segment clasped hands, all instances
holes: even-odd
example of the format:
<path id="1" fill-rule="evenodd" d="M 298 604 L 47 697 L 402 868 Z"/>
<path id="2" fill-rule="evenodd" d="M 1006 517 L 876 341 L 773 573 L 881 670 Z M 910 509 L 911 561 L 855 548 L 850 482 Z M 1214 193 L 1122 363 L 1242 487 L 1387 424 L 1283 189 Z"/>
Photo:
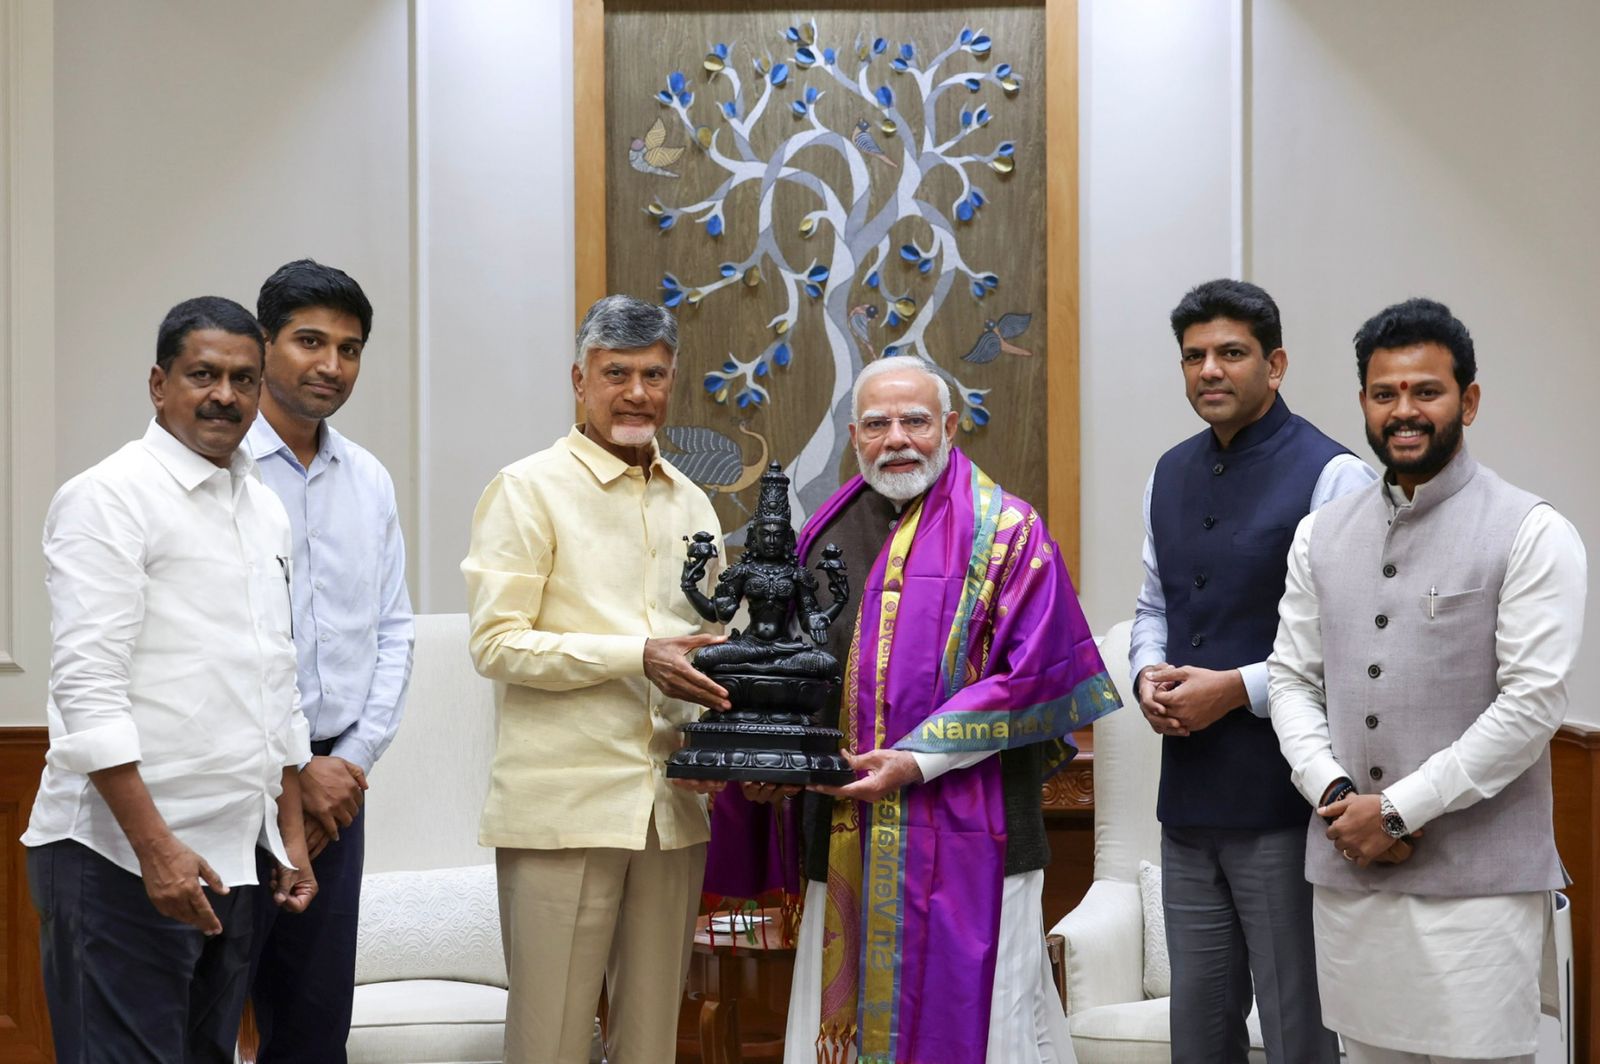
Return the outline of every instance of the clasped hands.
<path id="1" fill-rule="evenodd" d="M 1189 666 L 1176 667 L 1162 663 L 1141 669 L 1136 682 L 1136 692 L 1141 711 L 1154 731 L 1159 735 L 1185 736 L 1210 726 L 1233 709 L 1247 703 L 1250 698 L 1239 670 L 1212 670 Z"/>
<path id="2" fill-rule="evenodd" d="M 1319 816 L 1334 818 L 1325 833 L 1339 854 L 1361 869 L 1373 864 L 1400 864 L 1414 853 L 1414 845 L 1406 840 L 1393 838 L 1383 829 L 1380 796 L 1376 794 L 1350 794 L 1333 802 L 1319 806 L 1316 811 Z M 1419 829 L 1409 833 L 1412 840 L 1420 838 L 1423 832 Z"/>
<path id="3" fill-rule="evenodd" d="M 368 785 L 364 771 L 358 766 L 338 756 L 314 756 L 300 771 L 301 799 L 307 848 L 310 858 L 316 859 L 331 841 L 338 841 L 340 829 L 350 825 L 360 811 Z"/>

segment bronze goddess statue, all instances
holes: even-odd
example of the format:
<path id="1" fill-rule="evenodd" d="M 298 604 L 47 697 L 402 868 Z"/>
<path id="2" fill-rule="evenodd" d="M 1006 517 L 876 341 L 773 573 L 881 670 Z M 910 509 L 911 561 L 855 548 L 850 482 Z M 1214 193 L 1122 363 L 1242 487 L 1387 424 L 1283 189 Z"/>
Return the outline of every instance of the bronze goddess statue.
<path id="1" fill-rule="evenodd" d="M 748 526 L 744 557 L 722 572 L 710 598 L 697 588 L 716 549 L 711 533 L 699 532 L 689 542 L 681 586 L 696 611 L 709 622 L 728 623 L 744 602 L 751 623 L 742 631 L 735 629 L 725 642 L 701 648 L 693 663 L 727 690 L 732 708 L 726 712 L 708 711 L 700 722 L 683 726 L 688 744 L 668 761 L 668 777 L 798 783 L 845 783 L 855 777 L 838 753 L 840 732 L 815 726 L 814 718 L 841 682 L 840 662 L 824 648 L 829 626 L 836 620 L 849 598 L 848 578 L 838 548 L 828 545 L 818 566 L 825 574 L 831 603 L 819 606 L 817 577 L 798 562 L 788 500 L 789 481 L 776 462 L 762 475 L 758 507 Z"/>

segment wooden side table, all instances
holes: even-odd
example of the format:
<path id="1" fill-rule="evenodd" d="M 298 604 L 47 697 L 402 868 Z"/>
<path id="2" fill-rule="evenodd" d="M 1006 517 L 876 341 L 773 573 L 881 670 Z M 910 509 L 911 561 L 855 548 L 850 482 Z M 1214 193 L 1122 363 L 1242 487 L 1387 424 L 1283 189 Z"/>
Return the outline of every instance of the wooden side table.
<path id="1" fill-rule="evenodd" d="M 771 908 L 754 911 L 755 921 L 750 932 L 724 930 L 726 917 L 698 917 L 685 995 L 681 1006 L 677 1052 L 677 1064 L 781 1064 L 795 950 L 782 942 L 781 911 Z"/>

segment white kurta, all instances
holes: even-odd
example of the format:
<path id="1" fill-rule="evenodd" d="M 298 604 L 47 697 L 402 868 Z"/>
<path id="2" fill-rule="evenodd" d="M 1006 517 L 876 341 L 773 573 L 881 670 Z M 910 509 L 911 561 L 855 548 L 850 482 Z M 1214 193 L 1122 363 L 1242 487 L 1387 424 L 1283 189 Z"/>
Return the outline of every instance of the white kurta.
<path id="1" fill-rule="evenodd" d="M 1314 912 L 1320 992 L 1326 1026 L 1360 1042 L 1411 1052 L 1463 1057 L 1502 1057 L 1535 1052 L 1542 976 L 1554 976 L 1549 959 L 1551 899 L 1547 892 L 1461 898 L 1314 888 Z M 1460 738 L 1384 790 L 1411 829 L 1495 795 L 1537 761 L 1566 713 L 1566 685 L 1581 639 L 1587 581 L 1585 551 L 1574 527 L 1551 507 L 1540 504 L 1526 516 L 1513 542 L 1498 606 L 1496 644 L 1499 695 Z M 1321 619 L 1308 556 L 1314 512 L 1300 522 L 1290 554 L 1278 636 L 1269 666 L 1272 719 L 1295 784 L 1314 806 L 1332 782 L 1348 774 L 1333 757 L 1322 687 Z M 1398 507 L 1410 503 L 1392 487 L 1390 500 Z"/>
<path id="2" fill-rule="evenodd" d="M 1052 979 L 1044 941 L 1042 905 L 1043 869 L 1003 878 L 998 952 L 986 1055 L 986 1064 L 1076 1064 L 1066 1017 Z M 820 1028 L 822 951 L 826 883 L 808 881 L 798 941 L 785 1040 L 784 1064 L 816 1064 L 815 1042 Z M 846 1064 L 854 1064 L 856 1056 L 852 1048 Z"/>

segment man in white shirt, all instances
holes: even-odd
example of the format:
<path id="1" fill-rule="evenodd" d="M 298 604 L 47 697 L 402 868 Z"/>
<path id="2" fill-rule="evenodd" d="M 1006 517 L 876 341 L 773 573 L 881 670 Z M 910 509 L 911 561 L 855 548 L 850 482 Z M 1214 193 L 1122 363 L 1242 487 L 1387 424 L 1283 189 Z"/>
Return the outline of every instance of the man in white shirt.
<path id="1" fill-rule="evenodd" d="M 267 341 L 260 414 L 244 441 L 265 482 L 285 505 L 292 532 L 291 592 L 302 711 L 309 724 L 313 757 L 300 771 L 305 831 L 319 889 L 319 903 L 304 913 L 280 918 L 277 907 L 259 902 L 251 990 L 260 1036 L 257 1064 L 343 1064 L 351 1017 L 364 845 L 365 778 L 398 729 L 410 671 L 414 626 L 405 580 L 405 556 L 392 479 L 376 457 L 338 433 L 327 421 L 353 393 L 372 323 L 372 306 L 358 284 L 343 271 L 302 259 L 279 268 L 261 287 L 256 310 Z"/>
<path id="2" fill-rule="evenodd" d="M 144 435 L 61 487 L 47 515 L 44 544 L 54 640 L 48 711 L 51 745 L 27 832 L 29 888 L 39 913 L 45 986 L 59 1064 L 112 1060 L 124 1064 L 231 1061 L 247 985 L 254 893 L 265 888 L 285 910 L 302 911 L 317 891 L 303 837 L 297 766 L 309 756 L 305 721 L 297 707 L 287 584 L 289 529 L 281 504 L 261 483 L 240 443 L 256 413 L 263 352 L 259 327 L 243 306 L 215 296 L 174 306 L 161 325 L 148 389 L 157 415 Z M 271 882 L 257 886 L 257 845 L 271 851 Z"/>
<path id="3" fill-rule="evenodd" d="M 1297 789 L 1317 806 L 1306 848 L 1323 1021 L 1342 1035 L 1351 1064 L 1534 1059 L 1541 999 L 1541 968 L 1551 920 L 1551 891 L 1566 882 L 1553 839 L 1549 742 L 1567 711 L 1567 681 L 1580 644 L 1586 592 L 1586 554 L 1573 526 L 1545 502 L 1506 483 L 1472 458 L 1462 441 L 1480 406 L 1474 347 L 1466 328 L 1440 303 L 1417 298 L 1379 312 L 1355 336 L 1368 440 L 1388 472 L 1383 482 L 1330 503 L 1301 520 L 1294 539 L 1269 674 L 1272 719 Z"/>

